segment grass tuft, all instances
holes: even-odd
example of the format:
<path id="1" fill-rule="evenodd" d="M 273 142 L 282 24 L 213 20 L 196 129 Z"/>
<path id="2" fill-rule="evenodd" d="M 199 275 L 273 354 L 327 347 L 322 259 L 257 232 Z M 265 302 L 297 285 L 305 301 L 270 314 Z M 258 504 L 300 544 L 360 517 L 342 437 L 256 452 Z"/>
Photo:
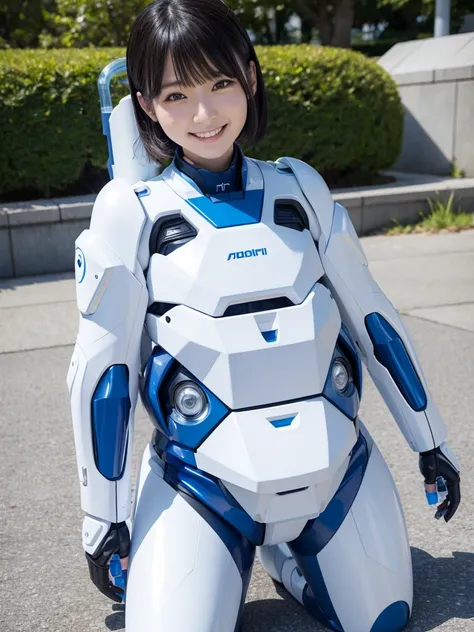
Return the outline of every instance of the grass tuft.
<path id="1" fill-rule="evenodd" d="M 435 199 L 427 199 L 430 210 L 428 214 L 420 212 L 420 221 L 415 224 L 402 225 L 398 220 L 394 220 L 395 225 L 387 230 L 386 234 L 391 235 L 395 235 L 424 232 L 437 233 L 441 231 L 456 232 L 474 227 L 474 213 L 464 213 L 461 207 L 455 207 L 454 192 L 452 192 L 449 197 L 446 203 L 441 199 L 438 192 Z"/>

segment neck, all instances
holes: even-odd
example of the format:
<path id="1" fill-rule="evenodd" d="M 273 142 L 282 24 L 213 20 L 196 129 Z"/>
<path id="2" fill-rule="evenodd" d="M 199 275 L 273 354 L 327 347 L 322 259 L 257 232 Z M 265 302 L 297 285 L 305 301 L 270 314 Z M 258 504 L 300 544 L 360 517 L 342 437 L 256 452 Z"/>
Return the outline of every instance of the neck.
<path id="1" fill-rule="evenodd" d="M 242 171 L 244 163 L 242 153 L 239 147 L 236 144 L 233 149 L 233 153 L 231 160 L 226 169 L 216 171 L 194 164 L 185 156 L 181 147 L 177 147 L 173 163 L 176 168 L 194 181 L 204 195 L 209 195 L 228 194 L 234 192 L 241 191 L 244 185 Z"/>
<path id="2" fill-rule="evenodd" d="M 204 158 L 193 153 L 183 148 L 183 154 L 184 160 L 196 168 L 202 168 L 214 172 L 225 171 L 229 166 L 232 160 L 234 148 L 232 145 L 221 157 L 215 158 Z"/>

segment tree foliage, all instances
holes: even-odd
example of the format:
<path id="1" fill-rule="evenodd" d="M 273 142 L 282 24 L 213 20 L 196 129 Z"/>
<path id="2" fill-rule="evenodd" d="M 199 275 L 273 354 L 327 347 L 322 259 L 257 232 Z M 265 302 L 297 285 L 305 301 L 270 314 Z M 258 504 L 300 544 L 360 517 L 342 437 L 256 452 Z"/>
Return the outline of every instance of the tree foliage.
<path id="1" fill-rule="evenodd" d="M 391 38 L 410 39 L 416 37 L 418 31 L 432 32 L 435 7 L 435 0 L 224 0 L 236 13 L 243 24 L 250 32 L 255 43 L 268 45 L 294 42 L 295 38 L 288 28 L 289 18 L 296 13 L 302 20 L 302 42 L 309 42 L 313 33 L 317 33 L 322 44 L 345 47 L 350 47 L 351 27 L 361 27 L 364 23 L 375 24 L 383 22 L 387 24 L 386 36 Z M 137 15 L 151 0 L 0 0 L 0 48 L 53 47 L 122 46 L 126 44 L 131 26 Z M 472 0 L 451 0 L 451 14 L 452 32 L 457 32 L 465 14 L 473 10 Z"/>
<path id="2" fill-rule="evenodd" d="M 47 17 L 47 32 L 43 34 L 41 41 L 44 46 L 71 47 L 95 46 L 100 47 L 126 45 L 131 26 L 137 15 L 149 4 L 149 0 L 55 0 L 55 10 L 50 12 Z"/>

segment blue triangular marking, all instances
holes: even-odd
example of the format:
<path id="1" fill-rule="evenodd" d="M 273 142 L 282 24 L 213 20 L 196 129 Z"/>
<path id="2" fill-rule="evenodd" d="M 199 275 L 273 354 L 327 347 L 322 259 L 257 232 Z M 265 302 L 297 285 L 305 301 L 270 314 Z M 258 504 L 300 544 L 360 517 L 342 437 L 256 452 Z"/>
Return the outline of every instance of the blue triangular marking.
<path id="1" fill-rule="evenodd" d="M 292 421 L 295 419 L 296 415 L 294 416 L 276 420 L 271 420 L 270 422 L 274 427 L 278 428 L 291 425 Z"/>
<path id="2" fill-rule="evenodd" d="M 278 330 L 269 330 L 271 331 L 262 332 L 261 331 L 262 335 L 267 342 L 274 342 L 277 340 Z"/>

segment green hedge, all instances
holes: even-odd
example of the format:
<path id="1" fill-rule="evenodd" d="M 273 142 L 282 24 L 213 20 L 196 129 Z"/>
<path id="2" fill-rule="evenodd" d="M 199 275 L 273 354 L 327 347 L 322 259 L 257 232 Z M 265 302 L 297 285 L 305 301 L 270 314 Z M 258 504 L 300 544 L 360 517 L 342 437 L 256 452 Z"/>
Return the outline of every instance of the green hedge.
<path id="1" fill-rule="evenodd" d="M 371 181 L 380 169 L 388 168 L 394 163 L 400 151 L 403 127 L 403 111 L 396 85 L 386 71 L 362 54 L 340 49 L 302 45 L 259 48 L 258 52 L 265 78 L 269 98 L 271 125 L 268 137 L 255 152 L 256 157 L 268 158 L 284 154 L 297 157 L 311 164 L 323 174 L 329 183 L 346 184 L 362 184 Z"/>
<path id="2" fill-rule="evenodd" d="M 282 155 L 295 156 L 312 164 L 332 182 L 367 182 L 380 170 L 391 166 L 399 153 L 402 134 L 403 114 L 396 86 L 386 72 L 361 54 L 342 50 L 303 45 L 297 46 L 257 47 L 269 97 L 270 123 L 268 138 L 256 148 L 246 148 L 255 158 L 274 159 Z M 87 166 L 105 168 L 107 156 L 106 141 L 102 135 L 97 88 L 97 75 L 109 61 L 124 55 L 124 49 L 69 49 L 65 50 L 0 51 L 0 137 L 7 140 L 0 154 L 0 196 L 24 190 L 46 196 L 78 181 Z"/>

